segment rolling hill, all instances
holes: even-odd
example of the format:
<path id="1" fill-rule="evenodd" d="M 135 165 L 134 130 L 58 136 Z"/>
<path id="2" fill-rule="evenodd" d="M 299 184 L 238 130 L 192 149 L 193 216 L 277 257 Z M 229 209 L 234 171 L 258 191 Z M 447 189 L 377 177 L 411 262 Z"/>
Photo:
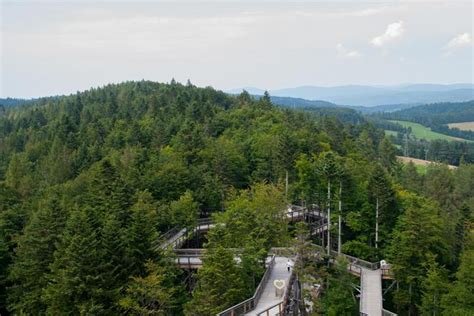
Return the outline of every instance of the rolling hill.
<path id="1" fill-rule="evenodd" d="M 471 84 L 455 84 L 449 85 L 427 84 L 406 84 L 408 85 L 386 86 L 375 86 L 351 85 L 330 87 L 312 86 L 304 86 L 289 88 L 269 90 L 269 92 L 272 96 L 302 98 L 309 100 L 323 100 L 338 104 L 343 104 L 353 106 L 372 106 L 392 104 L 416 104 L 440 102 L 457 102 L 466 101 L 474 99 L 474 86 Z M 263 94 L 264 90 L 252 87 L 248 87 L 244 89 L 253 94 Z M 238 93 L 242 91 L 241 88 L 228 91 L 230 93 Z"/>

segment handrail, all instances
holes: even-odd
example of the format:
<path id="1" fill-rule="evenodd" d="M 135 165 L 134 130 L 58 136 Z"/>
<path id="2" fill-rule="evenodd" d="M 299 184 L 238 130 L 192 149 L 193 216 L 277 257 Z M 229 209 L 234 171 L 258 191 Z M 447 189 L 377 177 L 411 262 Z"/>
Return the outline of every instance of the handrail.
<path id="1" fill-rule="evenodd" d="M 397 316 L 397 314 L 392 312 L 385 309 L 382 309 L 382 316 Z"/>
<path id="2" fill-rule="evenodd" d="M 213 222 L 212 218 L 199 218 L 195 226 L 191 228 L 176 226 L 172 228 L 163 234 L 158 237 L 155 242 L 154 249 L 162 248 L 166 248 L 173 244 L 175 246 L 172 248 L 177 248 L 180 242 L 189 238 L 189 234 L 193 234 L 200 231 L 201 226 L 205 226 L 208 229 L 210 229 Z M 173 241 L 169 242 L 173 237 L 177 238 Z"/>
<path id="3" fill-rule="evenodd" d="M 276 315 L 283 315 L 284 310 L 284 306 L 285 302 L 283 301 L 280 302 L 275 304 L 271 306 L 257 314 L 257 316 L 266 315 L 268 315 L 268 312 L 275 308 L 276 307 L 278 307 L 278 314 Z"/>
<path id="4" fill-rule="evenodd" d="M 213 222 L 212 218 L 201 218 L 197 220 L 197 224 L 200 225 L 205 224 L 209 224 L 213 223 Z"/>
<path id="5" fill-rule="evenodd" d="M 240 315 L 249 311 L 255 308 L 262 294 L 265 284 L 270 276 L 274 266 L 275 262 L 275 255 L 273 255 L 261 280 L 253 296 L 252 297 L 229 308 L 217 314 L 217 316 L 229 316 Z"/>
<path id="6" fill-rule="evenodd" d="M 349 260 L 349 263 L 365 268 L 372 270 L 376 270 L 381 268 L 380 266 L 380 262 L 370 262 L 353 256 L 342 253 L 338 253 L 337 251 L 331 250 L 331 255 L 334 256 L 341 256 Z M 321 246 L 316 244 L 311 244 L 315 247 L 318 248 L 323 251 L 326 251 L 327 249 Z"/>

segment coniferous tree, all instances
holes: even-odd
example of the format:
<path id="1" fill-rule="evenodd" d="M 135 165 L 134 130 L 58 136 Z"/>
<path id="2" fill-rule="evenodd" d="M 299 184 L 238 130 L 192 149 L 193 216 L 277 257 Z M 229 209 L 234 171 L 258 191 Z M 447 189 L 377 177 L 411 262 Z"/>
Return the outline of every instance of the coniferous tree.
<path id="1" fill-rule="evenodd" d="M 402 201 L 404 212 L 398 220 L 388 251 L 388 258 L 393 270 L 399 285 L 394 295 L 399 311 L 404 313 L 413 314 L 417 312 L 417 305 L 420 301 L 421 293 L 421 285 L 422 281 L 426 276 L 425 264 L 434 258 L 441 264 L 445 263 L 447 251 L 447 245 L 446 241 L 443 237 L 443 221 L 440 215 L 440 211 L 435 204 L 410 193 L 402 192 Z"/>
<path id="2" fill-rule="evenodd" d="M 375 248 L 377 248 L 384 243 L 384 239 L 386 239 L 394 226 L 398 216 L 398 210 L 396 205 L 395 194 L 390 181 L 384 169 L 379 165 L 377 165 L 371 174 L 368 183 L 368 199 L 373 211 L 370 217 L 374 219 L 371 223 L 374 223 L 373 229 L 375 229 L 375 235 L 373 239 Z"/>
<path id="3" fill-rule="evenodd" d="M 60 239 L 65 225 L 67 213 L 60 205 L 57 194 L 53 193 L 52 196 L 48 197 L 33 214 L 23 233 L 19 239 L 17 247 L 15 251 L 15 257 L 9 273 L 9 279 L 14 284 L 9 291 L 9 310 L 15 313 L 44 314 L 46 309 L 46 305 L 41 294 L 48 283 L 48 276 L 50 273 L 50 265 L 53 261 L 57 243 Z"/>
<path id="4" fill-rule="evenodd" d="M 203 262 L 203 266 L 198 272 L 198 282 L 194 291 L 192 300 L 186 306 L 185 311 L 185 315 L 202 316 L 214 315 L 239 302 L 245 299 L 245 286 L 241 277 L 241 273 L 234 259 L 234 255 L 231 251 L 219 246 L 220 247 L 208 249 L 208 253 Z"/>
<path id="5" fill-rule="evenodd" d="M 353 315 L 357 313 L 357 302 L 353 293 L 352 278 L 347 269 L 347 263 L 348 262 L 339 257 L 334 266 L 335 271 L 331 277 L 329 277 L 326 291 L 322 299 L 322 305 L 324 314 L 331 315 Z"/>
<path id="6" fill-rule="evenodd" d="M 172 219 L 172 224 L 177 225 L 181 227 L 193 227 L 197 222 L 199 207 L 198 203 L 194 201 L 191 191 L 186 191 L 178 200 L 170 203 L 170 215 Z"/>
<path id="7" fill-rule="evenodd" d="M 159 220 L 157 214 L 157 205 L 155 204 L 151 195 L 148 191 L 146 191 L 137 193 L 137 202 L 132 206 L 131 211 L 132 211 L 131 220 L 126 236 L 127 250 L 127 257 L 130 262 L 130 270 L 132 275 L 139 276 L 144 275 L 144 265 L 146 261 L 151 259 L 154 255 L 153 247 L 156 243 L 157 235 L 156 224 Z"/>
<path id="8" fill-rule="evenodd" d="M 150 315 L 163 316 L 176 314 L 179 310 L 181 300 L 178 296 L 183 295 L 181 287 L 175 284 L 176 271 L 173 270 L 148 260 L 145 264 L 146 272 L 146 276 L 136 276 L 132 277 L 125 291 L 125 295 L 119 302 L 120 307 L 128 314 L 133 315 Z"/>
<path id="9" fill-rule="evenodd" d="M 441 305 L 441 301 L 442 297 L 448 290 L 447 284 L 449 283 L 447 275 L 447 271 L 442 267 L 432 258 L 426 265 L 427 269 L 426 277 L 421 282 L 422 293 L 420 309 L 420 314 L 429 316 L 443 315 L 443 311 Z"/>
<path id="10" fill-rule="evenodd" d="M 456 273 L 456 280 L 453 285 L 448 287 L 449 291 L 442 299 L 442 305 L 446 315 L 455 315 L 453 316 L 469 315 L 474 313 L 474 240 L 472 230 L 469 237 L 469 239 L 466 244 L 466 247 L 461 255 L 460 265 L 458 270 Z"/>
<path id="11" fill-rule="evenodd" d="M 9 266 L 12 262 L 14 255 L 14 250 L 17 245 L 18 236 L 20 235 L 25 224 L 28 219 L 28 214 L 26 209 L 21 204 L 20 196 L 16 191 L 9 187 L 0 181 L 0 264 L 0 313 L 7 313 L 6 307 L 7 293 L 7 287 L 12 286 L 11 282 L 7 280 Z"/>
<path id="12" fill-rule="evenodd" d="M 92 210 L 74 210 L 69 218 L 63 235 L 57 250 L 54 254 L 54 261 L 51 267 L 51 273 L 47 287 L 44 293 L 44 301 L 47 306 L 47 314 L 63 315 L 72 314 L 103 314 L 111 310 L 113 303 L 110 299 L 110 287 L 106 282 L 111 280 L 105 275 L 109 274 L 105 252 L 99 240 L 100 233 L 97 227 L 97 214 Z"/>

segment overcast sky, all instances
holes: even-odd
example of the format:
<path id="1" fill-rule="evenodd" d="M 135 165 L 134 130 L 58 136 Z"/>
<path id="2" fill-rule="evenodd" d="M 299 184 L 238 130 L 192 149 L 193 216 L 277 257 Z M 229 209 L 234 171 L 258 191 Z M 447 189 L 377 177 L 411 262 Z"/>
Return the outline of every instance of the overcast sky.
<path id="1" fill-rule="evenodd" d="M 96 1 L 1 1 L 1 97 L 34 97 L 69 93 L 114 82 L 145 79 L 166 82 L 172 78 L 184 82 L 189 78 L 195 85 L 227 89 L 249 86 L 271 89 L 309 85 L 316 85 L 428 83 L 473 83 L 473 5 L 471 1 L 380 1 L 372 2 L 350 1 L 317 1 L 294 4 L 287 2 L 254 1 L 250 2 L 225 1 L 204 3 L 179 1 L 168 2 Z"/>

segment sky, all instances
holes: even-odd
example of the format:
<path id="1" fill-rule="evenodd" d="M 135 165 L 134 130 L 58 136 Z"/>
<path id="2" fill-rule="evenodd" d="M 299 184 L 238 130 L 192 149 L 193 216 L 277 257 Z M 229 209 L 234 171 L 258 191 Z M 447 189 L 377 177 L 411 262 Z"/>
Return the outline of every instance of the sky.
<path id="1" fill-rule="evenodd" d="M 74 93 L 93 87 L 130 80 L 148 80 L 168 82 L 173 78 L 181 82 L 189 81 L 198 86 L 210 86 L 224 90 L 251 86 L 269 90 L 306 85 L 330 86 L 351 84 L 388 85 L 411 83 L 473 83 L 473 1 L 446 1 L 311 1 L 307 2 L 237 1 L 202 2 L 196 1 L 48 1 L 0 0 L 1 33 L 0 44 L 1 62 L 0 97 L 21 97 L 26 98 Z"/>

